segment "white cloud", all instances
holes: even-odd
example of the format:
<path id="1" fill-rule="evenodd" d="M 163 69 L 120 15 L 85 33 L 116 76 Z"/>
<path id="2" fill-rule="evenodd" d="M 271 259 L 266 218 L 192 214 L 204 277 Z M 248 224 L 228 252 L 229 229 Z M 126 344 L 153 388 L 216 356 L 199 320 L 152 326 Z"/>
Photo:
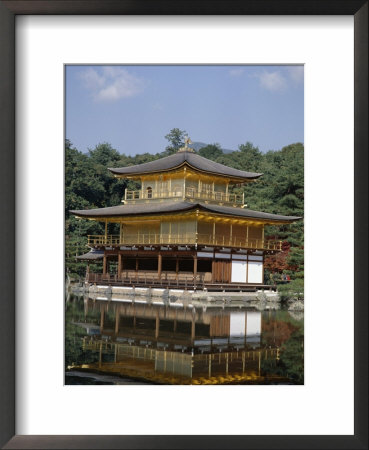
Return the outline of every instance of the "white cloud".
<path id="1" fill-rule="evenodd" d="M 88 89 L 95 89 L 103 86 L 104 82 L 104 78 L 97 73 L 97 71 L 91 68 L 89 68 L 79 74 L 84 83 L 84 86 Z"/>
<path id="2" fill-rule="evenodd" d="M 124 68 L 108 66 L 107 67 L 95 68 L 90 67 L 80 73 L 80 77 L 85 88 L 90 91 L 95 101 L 116 101 L 120 99 L 136 96 L 142 92 L 145 87 L 145 83 L 143 79 L 137 77 Z"/>
<path id="3" fill-rule="evenodd" d="M 294 66 L 289 66 L 287 69 L 289 76 L 294 83 L 299 84 L 303 82 L 304 80 L 304 66 L 302 65 L 298 65 Z"/>
<path id="4" fill-rule="evenodd" d="M 229 70 L 229 75 L 233 77 L 237 77 L 242 75 L 244 73 L 244 69 L 240 68 L 237 68 Z"/>
<path id="5" fill-rule="evenodd" d="M 283 76 L 279 71 L 269 72 L 264 71 L 264 72 L 258 75 L 259 80 L 261 87 L 274 92 L 281 92 L 285 90 L 287 86 L 287 84 L 286 80 Z"/>

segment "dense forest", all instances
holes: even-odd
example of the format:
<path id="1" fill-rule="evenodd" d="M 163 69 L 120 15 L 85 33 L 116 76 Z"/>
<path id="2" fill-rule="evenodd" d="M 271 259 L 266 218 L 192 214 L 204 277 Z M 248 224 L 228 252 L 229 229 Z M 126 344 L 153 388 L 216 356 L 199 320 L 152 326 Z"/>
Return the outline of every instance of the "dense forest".
<path id="1" fill-rule="evenodd" d="M 101 143 L 87 153 L 83 153 L 74 147 L 68 139 L 65 144 L 65 199 L 66 271 L 72 276 L 83 276 L 85 272 L 85 264 L 77 261 L 76 256 L 87 251 L 86 243 L 88 234 L 103 234 L 103 226 L 97 222 L 77 219 L 69 214 L 70 209 L 98 208 L 120 204 L 125 188 L 138 189 L 138 184 L 133 181 L 116 179 L 106 168 L 111 167 L 121 167 L 148 162 L 175 153 L 184 143 L 186 132 L 177 128 L 171 130 L 165 137 L 168 141 L 168 145 L 163 152 L 155 154 L 146 153 L 133 156 L 122 155 L 108 143 Z M 234 188 L 235 193 L 244 192 L 247 208 L 277 214 L 303 216 L 304 208 L 304 148 L 302 143 L 295 143 L 284 147 L 280 150 L 263 153 L 250 142 L 240 144 L 237 151 L 224 153 L 220 145 L 215 143 L 201 148 L 196 152 L 202 156 L 228 166 L 243 170 L 264 173 L 262 177 L 255 182 Z M 270 226 L 265 229 L 265 236 L 283 241 L 283 251 L 276 255 L 267 257 L 265 263 L 265 280 L 270 283 L 280 280 L 282 272 L 290 276 L 296 285 L 301 287 L 304 275 L 304 261 L 303 220 L 293 224 L 275 227 Z"/>

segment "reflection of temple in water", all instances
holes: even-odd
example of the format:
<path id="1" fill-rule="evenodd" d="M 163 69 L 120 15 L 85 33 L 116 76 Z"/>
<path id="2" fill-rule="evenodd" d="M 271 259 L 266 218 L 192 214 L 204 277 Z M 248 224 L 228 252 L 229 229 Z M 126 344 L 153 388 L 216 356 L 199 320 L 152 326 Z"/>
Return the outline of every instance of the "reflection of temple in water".
<path id="1" fill-rule="evenodd" d="M 262 376 L 261 367 L 264 360 L 275 364 L 279 357 L 279 348 L 274 344 L 272 339 L 262 339 L 263 327 L 263 313 L 241 306 L 194 305 L 181 300 L 174 303 L 160 299 L 140 299 L 136 297 L 113 301 L 85 298 L 85 317 L 96 317 L 96 324 L 78 324 L 85 328 L 87 336 L 83 337 L 83 350 L 97 352 L 98 356 L 96 363 L 78 366 L 79 369 L 93 370 L 118 375 L 129 376 L 167 384 L 212 384 L 269 382 Z"/>

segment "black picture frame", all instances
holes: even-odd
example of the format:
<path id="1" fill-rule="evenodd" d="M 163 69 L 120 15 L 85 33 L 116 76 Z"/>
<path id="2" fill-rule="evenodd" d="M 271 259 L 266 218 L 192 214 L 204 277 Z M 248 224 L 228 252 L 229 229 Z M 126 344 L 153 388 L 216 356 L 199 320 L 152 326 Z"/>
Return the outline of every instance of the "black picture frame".
<path id="1" fill-rule="evenodd" d="M 252 449 L 368 449 L 368 443 L 368 125 L 368 1 L 362 0 L 157 0 L 58 0 L 26 1 L 18 0 L 0 1 L 0 198 L 2 209 L 0 224 L 0 233 L 2 257 L 0 261 L 0 284 L 2 295 L 0 307 L 0 445 L 7 449 L 60 449 L 93 449 L 98 448 L 121 449 L 195 449 L 245 448 Z M 354 267 L 355 342 L 354 435 L 344 436 L 244 436 L 131 436 L 15 436 L 15 298 L 16 284 L 22 281 L 15 278 L 15 227 L 16 223 L 15 192 L 15 162 L 15 16 L 22 14 L 85 14 L 89 15 L 118 14 L 129 15 L 133 14 L 162 15 L 174 14 L 237 15 L 354 15 L 355 69 L 354 112 L 355 116 L 354 145 L 355 184 Z"/>

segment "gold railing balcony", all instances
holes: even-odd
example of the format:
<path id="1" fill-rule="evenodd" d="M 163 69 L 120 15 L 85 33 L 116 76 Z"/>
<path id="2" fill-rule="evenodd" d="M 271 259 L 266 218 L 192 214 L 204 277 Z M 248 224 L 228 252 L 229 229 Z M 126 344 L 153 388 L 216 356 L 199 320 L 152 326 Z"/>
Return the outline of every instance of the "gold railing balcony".
<path id="1" fill-rule="evenodd" d="M 198 190 L 187 186 L 185 189 L 167 190 L 126 190 L 125 193 L 124 201 L 129 201 L 152 200 L 159 199 L 182 198 L 216 201 L 214 202 L 242 205 L 244 204 L 244 194 L 235 194 L 218 191 L 208 190 Z"/>
<path id="2" fill-rule="evenodd" d="M 191 233 L 189 234 L 164 234 L 156 233 L 142 234 L 138 233 L 123 236 L 115 235 L 88 235 L 88 246 L 92 247 L 103 246 L 112 246 L 153 245 L 205 245 L 210 246 L 239 248 L 246 249 L 282 251 L 282 241 L 271 240 L 267 239 L 244 239 L 234 236 L 235 237 Z"/>

